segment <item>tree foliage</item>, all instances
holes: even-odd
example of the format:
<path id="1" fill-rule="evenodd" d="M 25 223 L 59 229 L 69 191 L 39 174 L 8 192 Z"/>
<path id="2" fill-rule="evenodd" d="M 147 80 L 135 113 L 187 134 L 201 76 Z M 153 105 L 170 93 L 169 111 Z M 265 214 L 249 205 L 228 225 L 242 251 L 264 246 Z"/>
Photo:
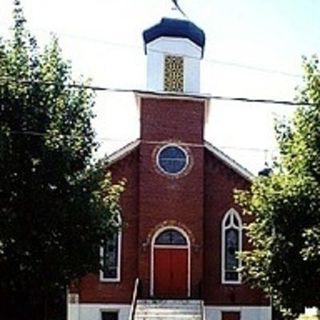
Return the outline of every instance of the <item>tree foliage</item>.
<path id="1" fill-rule="evenodd" d="M 34 308 L 39 316 L 39 308 L 47 308 L 49 299 L 57 292 L 65 291 L 70 281 L 92 271 L 96 272 L 99 268 L 99 248 L 105 237 L 117 228 L 117 218 L 119 214 L 119 196 L 123 188 L 122 184 L 112 184 L 111 177 L 106 175 L 101 165 L 92 161 L 93 152 L 97 148 L 91 123 L 92 117 L 93 93 L 83 88 L 72 88 L 66 84 L 72 82 L 71 65 L 64 61 L 56 38 L 40 53 L 35 39 L 29 35 L 25 28 L 25 21 L 19 1 L 15 1 L 13 35 L 11 40 L 0 39 L 0 242 L 0 299 L 3 304 L 19 304 L 22 314 Z M 35 313 L 32 317 L 26 313 L 24 318 L 36 319 Z"/>
<path id="2" fill-rule="evenodd" d="M 246 212 L 254 215 L 254 222 L 247 227 L 247 234 L 253 247 L 252 251 L 244 252 L 242 256 L 244 265 L 243 274 L 246 280 L 253 285 L 262 288 L 273 300 L 274 305 L 280 309 L 289 317 L 294 316 L 303 311 L 305 306 L 315 306 L 320 307 L 320 293 L 319 289 L 320 279 L 320 72 L 318 59 L 314 57 L 309 60 L 305 59 L 303 64 L 305 72 L 304 83 L 297 96 L 297 101 L 309 104 L 309 106 L 302 106 L 297 109 L 291 122 L 277 122 L 276 127 L 276 134 L 280 150 L 280 155 L 273 168 L 273 173 L 268 177 L 259 177 L 255 179 L 250 190 L 237 193 L 237 199 L 243 206 Z"/>

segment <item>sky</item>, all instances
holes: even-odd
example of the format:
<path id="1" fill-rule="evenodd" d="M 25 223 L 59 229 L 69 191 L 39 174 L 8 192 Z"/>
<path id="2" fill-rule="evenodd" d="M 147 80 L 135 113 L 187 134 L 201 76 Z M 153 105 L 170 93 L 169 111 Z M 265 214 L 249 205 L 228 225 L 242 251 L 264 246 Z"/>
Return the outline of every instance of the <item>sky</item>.
<path id="1" fill-rule="evenodd" d="M 180 0 L 179 3 L 190 19 L 206 32 L 206 44 L 204 57 L 201 67 L 201 93 L 231 97 L 257 98 L 292 101 L 296 94 L 295 88 L 302 84 L 301 57 L 319 53 L 320 47 L 320 0 Z M 71 60 L 76 80 L 81 74 L 86 78 L 91 78 L 92 84 L 111 88 L 146 89 L 146 59 L 143 48 L 142 31 L 159 22 L 162 17 L 178 15 L 172 11 L 172 1 L 166 0 L 22 0 L 28 28 L 42 46 L 49 42 L 51 33 L 58 35 L 64 58 Z M 263 168 L 266 161 L 270 163 L 276 152 L 276 145 L 274 137 L 274 118 L 291 117 L 295 107 L 266 104 L 218 101 L 212 100 L 205 132 L 205 139 L 219 148 L 254 173 Z M 109 153 L 139 137 L 139 119 L 133 93 L 99 92 L 96 96 L 94 124 L 101 147 L 98 156 Z M 12 20 L 13 0 L 0 0 L 0 36 L 8 38 Z"/>

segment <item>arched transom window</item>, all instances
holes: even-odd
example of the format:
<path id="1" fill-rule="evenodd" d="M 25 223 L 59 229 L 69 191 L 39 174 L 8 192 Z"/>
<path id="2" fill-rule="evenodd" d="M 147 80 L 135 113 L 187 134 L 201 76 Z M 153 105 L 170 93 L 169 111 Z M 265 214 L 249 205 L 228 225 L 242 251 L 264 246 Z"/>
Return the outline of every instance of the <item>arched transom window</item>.
<path id="1" fill-rule="evenodd" d="M 240 261 L 237 254 L 242 251 L 242 225 L 240 216 L 236 210 L 230 209 L 226 214 L 222 222 L 222 283 L 240 283 L 240 275 L 238 269 L 240 266 Z"/>
<path id="2" fill-rule="evenodd" d="M 155 245 L 187 245 L 187 241 L 185 237 L 178 231 L 174 229 L 167 229 L 159 234 L 155 240 Z"/>

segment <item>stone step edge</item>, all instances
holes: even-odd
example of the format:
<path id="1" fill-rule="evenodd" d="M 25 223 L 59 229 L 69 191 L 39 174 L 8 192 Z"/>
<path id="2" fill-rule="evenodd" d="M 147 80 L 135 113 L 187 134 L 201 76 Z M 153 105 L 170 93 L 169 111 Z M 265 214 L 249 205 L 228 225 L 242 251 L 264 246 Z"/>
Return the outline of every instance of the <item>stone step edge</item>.
<path id="1" fill-rule="evenodd" d="M 169 319 L 173 318 L 177 319 L 201 319 L 201 316 L 199 315 L 171 315 L 159 316 L 159 315 L 137 316 L 137 315 L 133 318 L 136 319 L 146 319 L 150 318 L 155 319 L 159 318 L 160 319 Z"/>
<path id="2" fill-rule="evenodd" d="M 152 304 L 160 304 L 158 303 L 165 304 L 172 304 L 170 303 L 179 304 L 200 304 L 202 300 L 190 299 L 191 300 L 185 299 L 180 300 L 178 299 L 163 299 L 165 300 L 159 299 L 139 299 L 138 298 L 137 303 Z"/>

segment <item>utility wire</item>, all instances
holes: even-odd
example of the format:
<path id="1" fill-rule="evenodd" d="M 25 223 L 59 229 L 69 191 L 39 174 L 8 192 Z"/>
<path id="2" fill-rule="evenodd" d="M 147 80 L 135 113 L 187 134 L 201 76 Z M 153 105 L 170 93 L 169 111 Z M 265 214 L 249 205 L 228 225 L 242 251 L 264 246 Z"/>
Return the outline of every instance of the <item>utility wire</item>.
<path id="1" fill-rule="evenodd" d="M 210 58 L 203 58 L 202 61 L 212 64 L 218 64 L 233 67 L 245 69 L 253 71 L 265 73 L 276 74 L 288 77 L 298 78 L 302 78 L 302 75 L 298 74 L 291 73 L 286 71 L 255 66 L 254 65 L 238 63 L 239 62 L 226 61 L 218 59 Z M 143 51 L 144 49 L 140 46 L 131 44 L 127 44 L 122 42 L 114 42 L 106 40 L 90 37 L 79 35 L 62 32 L 53 33 L 47 30 L 37 28 L 38 31 L 46 33 L 57 34 L 61 37 L 66 37 L 77 40 L 83 41 L 94 42 L 99 43 L 105 45 L 118 47 L 122 48 L 133 49 Z M 167 51 L 149 48 L 148 51 L 161 54 L 173 54 Z M 182 56 L 191 59 L 199 60 L 200 59 L 191 55 L 185 54 Z"/>
<path id="2" fill-rule="evenodd" d="M 263 148 L 253 147 L 248 147 L 234 146 L 230 145 L 226 146 L 222 145 L 220 146 L 218 145 L 216 146 L 220 149 L 228 150 L 228 149 L 236 151 L 240 151 L 257 152 L 265 153 L 274 152 L 278 150 L 276 149 Z"/>
<path id="3" fill-rule="evenodd" d="M 297 74 L 295 74 L 284 71 L 273 69 L 264 68 L 246 64 L 243 64 L 235 62 L 226 61 L 210 58 L 204 58 L 201 60 L 208 63 L 224 65 L 231 67 L 234 67 L 246 69 L 252 71 L 274 74 L 282 75 L 284 76 L 297 78 L 301 78 L 304 76 Z M 173 53 L 172 52 L 150 48 L 148 51 L 156 53 L 168 55 Z M 200 60 L 200 58 L 191 55 L 185 54 L 181 55 L 187 58 L 196 60 Z"/>
<path id="4" fill-rule="evenodd" d="M 277 149 L 260 148 L 250 147 L 228 146 L 220 146 L 216 146 L 220 149 L 225 149 L 241 151 L 257 152 L 262 153 L 269 152 L 273 152 Z M 49 133 L 35 131 L 25 130 L 27 131 L 12 130 L 10 134 L 19 135 L 23 135 L 39 137 L 43 137 L 49 134 Z M 95 141 L 106 142 L 127 142 L 127 139 L 119 139 L 103 137 L 95 137 Z M 206 145 L 203 143 L 193 143 L 183 142 L 179 141 L 179 145 L 187 147 L 201 148 Z M 142 142 L 148 144 L 152 144 L 157 145 L 167 143 L 171 142 L 165 141 L 138 139 Z M 67 137 L 71 138 L 76 136 L 74 135 L 59 134 L 59 137 Z"/>
<path id="5" fill-rule="evenodd" d="M 148 94 L 162 96 L 167 95 L 171 97 L 185 97 L 205 99 L 216 100 L 241 102 L 248 103 L 271 104 L 293 106 L 310 106 L 314 104 L 306 102 L 298 102 L 283 100 L 278 100 L 262 98 L 233 97 L 224 96 L 207 94 L 193 93 L 166 92 L 158 91 L 124 88 L 115 88 L 103 86 L 89 85 L 82 84 L 76 83 L 67 83 L 62 85 L 64 87 L 71 88 L 86 89 L 96 91 L 104 91 L 125 93 Z M 1 82 L 6 82 L 24 85 L 26 86 L 33 85 L 56 86 L 57 84 L 51 81 L 25 80 L 21 80 L 8 77 L 0 77 L 0 82 L 0 87 L 5 85 Z"/>
<path id="6" fill-rule="evenodd" d="M 235 67 L 259 72 L 282 75 L 287 77 L 302 78 L 302 75 L 298 74 L 291 73 L 286 71 L 255 66 L 247 64 L 243 64 L 235 62 L 227 61 L 211 58 L 203 58 L 202 61 L 212 64 L 216 64 L 225 65 L 231 67 Z M 117 42 L 113 42 L 95 38 L 79 36 L 65 33 L 60 33 L 60 34 L 71 38 L 80 40 L 89 41 L 100 43 L 106 45 L 114 46 L 124 48 L 129 48 L 139 50 L 146 50 L 140 46 L 128 44 Z M 162 54 L 172 54 L 172 52 L 157 49 L 149 48 L 148 51 L 150 52 Z M 182 56 L 190 59 L 199 60 L 199 58 L 186 54 Z"/>
<path id="7" fill-rule="evenodd" d="M 264 72 L 262 73 L 276 74 L 288 77 L 297 78 L 301 79 L 303 76 L 299 74 L 290 73 L 285 71 L 260 67 L 255 66 L 246 64 L 242 64 L 235 62 L 231 62 L 214 59 L 205 59 L 206 62 L 217 64 L 224 65 L 231 67 L 234 67 L 246 69 L 251 71 Z"/>

